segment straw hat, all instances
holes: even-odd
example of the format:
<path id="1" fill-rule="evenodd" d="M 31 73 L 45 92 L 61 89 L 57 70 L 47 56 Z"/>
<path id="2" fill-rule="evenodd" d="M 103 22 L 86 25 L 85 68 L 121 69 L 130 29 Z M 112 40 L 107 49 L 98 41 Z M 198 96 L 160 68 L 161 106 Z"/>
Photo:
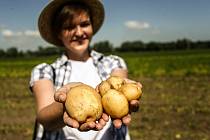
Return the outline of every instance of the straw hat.
<path id="1" fill-rule="evenodd" d="M 88 6 L 90 9 L 91 14 L 92 18 L 93 34 L 94 34 L 99 30 L 103 23 L 104 19 L 104 9 L 103 5 L 100 0 L 53 0 L 43 9 L 39 17 L 38 21 L 38 25 L 39 31 L 43 39 L 44 39 L 48 42 L 57 46 L 63 46 L 63 44 L 53 32 L 52 27 L 52 22 L 55 14 L 60 7 L 66 3 L 73 2 L 81 2 Z"/>

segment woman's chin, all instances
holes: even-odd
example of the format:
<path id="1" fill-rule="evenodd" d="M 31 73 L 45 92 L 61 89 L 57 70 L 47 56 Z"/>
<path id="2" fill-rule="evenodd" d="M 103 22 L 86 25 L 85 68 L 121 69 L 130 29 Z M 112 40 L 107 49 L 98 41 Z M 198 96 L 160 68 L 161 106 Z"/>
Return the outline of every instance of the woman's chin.
<path id="1" fill-rule="evenodd" d="M 71 52 L 72 53 L 79 55 L 82 55 L 87 52 L 88 48 L 88 44 L 73 44 L 75 45 L 71 44 L 73 45 L 67 47 L 67 50 Z"/>

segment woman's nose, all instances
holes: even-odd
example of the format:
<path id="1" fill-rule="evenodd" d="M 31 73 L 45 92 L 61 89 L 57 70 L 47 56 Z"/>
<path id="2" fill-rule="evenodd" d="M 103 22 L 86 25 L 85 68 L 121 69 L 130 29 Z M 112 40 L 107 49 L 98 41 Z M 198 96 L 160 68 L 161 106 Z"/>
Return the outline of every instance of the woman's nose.
<path id="1" fill-rule="evenodd" d="M 81 27 L 79 26 L 77 26 L 76 29 L 76 34 L 75 32 L 76 36 L 82 36 L 83 35 L 83 31 Z"/>

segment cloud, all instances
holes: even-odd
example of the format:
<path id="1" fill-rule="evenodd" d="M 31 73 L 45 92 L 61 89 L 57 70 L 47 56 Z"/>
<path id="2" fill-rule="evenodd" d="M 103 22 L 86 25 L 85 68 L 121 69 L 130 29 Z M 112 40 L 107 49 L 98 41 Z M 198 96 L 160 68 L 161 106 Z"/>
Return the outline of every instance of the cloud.
<path id="1" fill-rule="evenodd" d="M 29 30 L 27 30 L 23 33 L 27 36 L 34 36 L 35 37 L 40 36 L 39 32 L 37 31 Z"/>
<path id="2" fill-rule="evenodd" d="M 13 32 L 10 30 L 4 30 L 1 32 L 4 37 L 8 37 L 13 36 Z"/>
<path id="3" fill-rule="evenodd" d="M 9 29 L 3 29 L 1 32 L 2 36 L 7 38 L 18 37 L 23 37 L 21 36 L 28 37 L 40 37 L 40 36 L 39 32 L 35 30 L 31 30 L 19 31 L 13 31 Z"/>
<path id="4" fill-rule="evenodd" d="M 160 30 L 156 28 L 152 30 L 152 33 L 153 35 L 160 34 Z"/>
<path id="5" fill-rule="evenodd" d="M 46 42 L 40 37 L 27 37 L 21 36 L 19 37 L 13 37 L 5 38 L 1 40 L 0 41 L 0 49 L 5 49 L 5 50 L 11 47 L 15 47 L 19 49 L 17 50 L 24 50 L 22 51 L 29 50 L 37 50 L 38 48 L 38 46 L 47 46 L 51 45 Z"/>
<path id="6" fill-rule="evenodd" d="M 150 24 L 146 22 L 143 22 L 131 20 L 130 21 L 126 21 L 124 24 L 127 28 L 132 29 L 141 30 L 150 28 Z"/>
<path id="7" fill-rule="evenodd" d="M 6 28 L 2 28 L 0 31 L 0 50 L 1 48 L 5 49 L 10 48 L 12 45 L 20 50 L 29 50 L 27 49 L 33 50 L 37 49 L 37 46 L 46 46 L 48 45 L 41 37 L 38 31 L 36 30 L 31 30 L 29 29 L 20 31 L 16 31 Z"/>

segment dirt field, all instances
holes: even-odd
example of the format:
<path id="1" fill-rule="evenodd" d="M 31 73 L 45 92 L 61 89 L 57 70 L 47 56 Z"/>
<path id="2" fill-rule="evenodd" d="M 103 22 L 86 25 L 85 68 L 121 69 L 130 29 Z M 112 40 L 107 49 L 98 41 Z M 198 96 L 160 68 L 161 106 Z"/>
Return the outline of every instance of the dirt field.
<path id="1" fill-rule="evenodd" d="M 210 140 L 210 132 L 209 134 L 210 126 L 210 83 L 210 76 L 204 76 L 200 77 L 166 77 L 154 78 L 142 78 L 142 82 L 144 85 L 144 95 L 141 104 L 141 108 L 139 112 L 133 115 L 133 120 L 132 124 L 130 128 L 131 132 L 131 135 L 134 140 L 172 140 L 176 139 L 185 140 Z"/>
<path id="2" fill-rule="evenodd" d="M 185 140 L 210 140 L 210 99 L 210 76 L 192 76 L 188 77 L 158 77 L 154 78 L 150 77 L 142 77 L 137 79 L 143 84 L 143 96 L 141 100 L 141 106 L 139 112 L 133 114 L 132 123 L 129 127 L 130 133 L 133 140 L 172 140 L 176 139 Z M 28 78 L 0 78 L 0 111 L 0 140 L 24 140 L 31 139 L 33 131 L 33 124 L 35 113 L 34 102 L 33 98 L 28 89 Z"/>

